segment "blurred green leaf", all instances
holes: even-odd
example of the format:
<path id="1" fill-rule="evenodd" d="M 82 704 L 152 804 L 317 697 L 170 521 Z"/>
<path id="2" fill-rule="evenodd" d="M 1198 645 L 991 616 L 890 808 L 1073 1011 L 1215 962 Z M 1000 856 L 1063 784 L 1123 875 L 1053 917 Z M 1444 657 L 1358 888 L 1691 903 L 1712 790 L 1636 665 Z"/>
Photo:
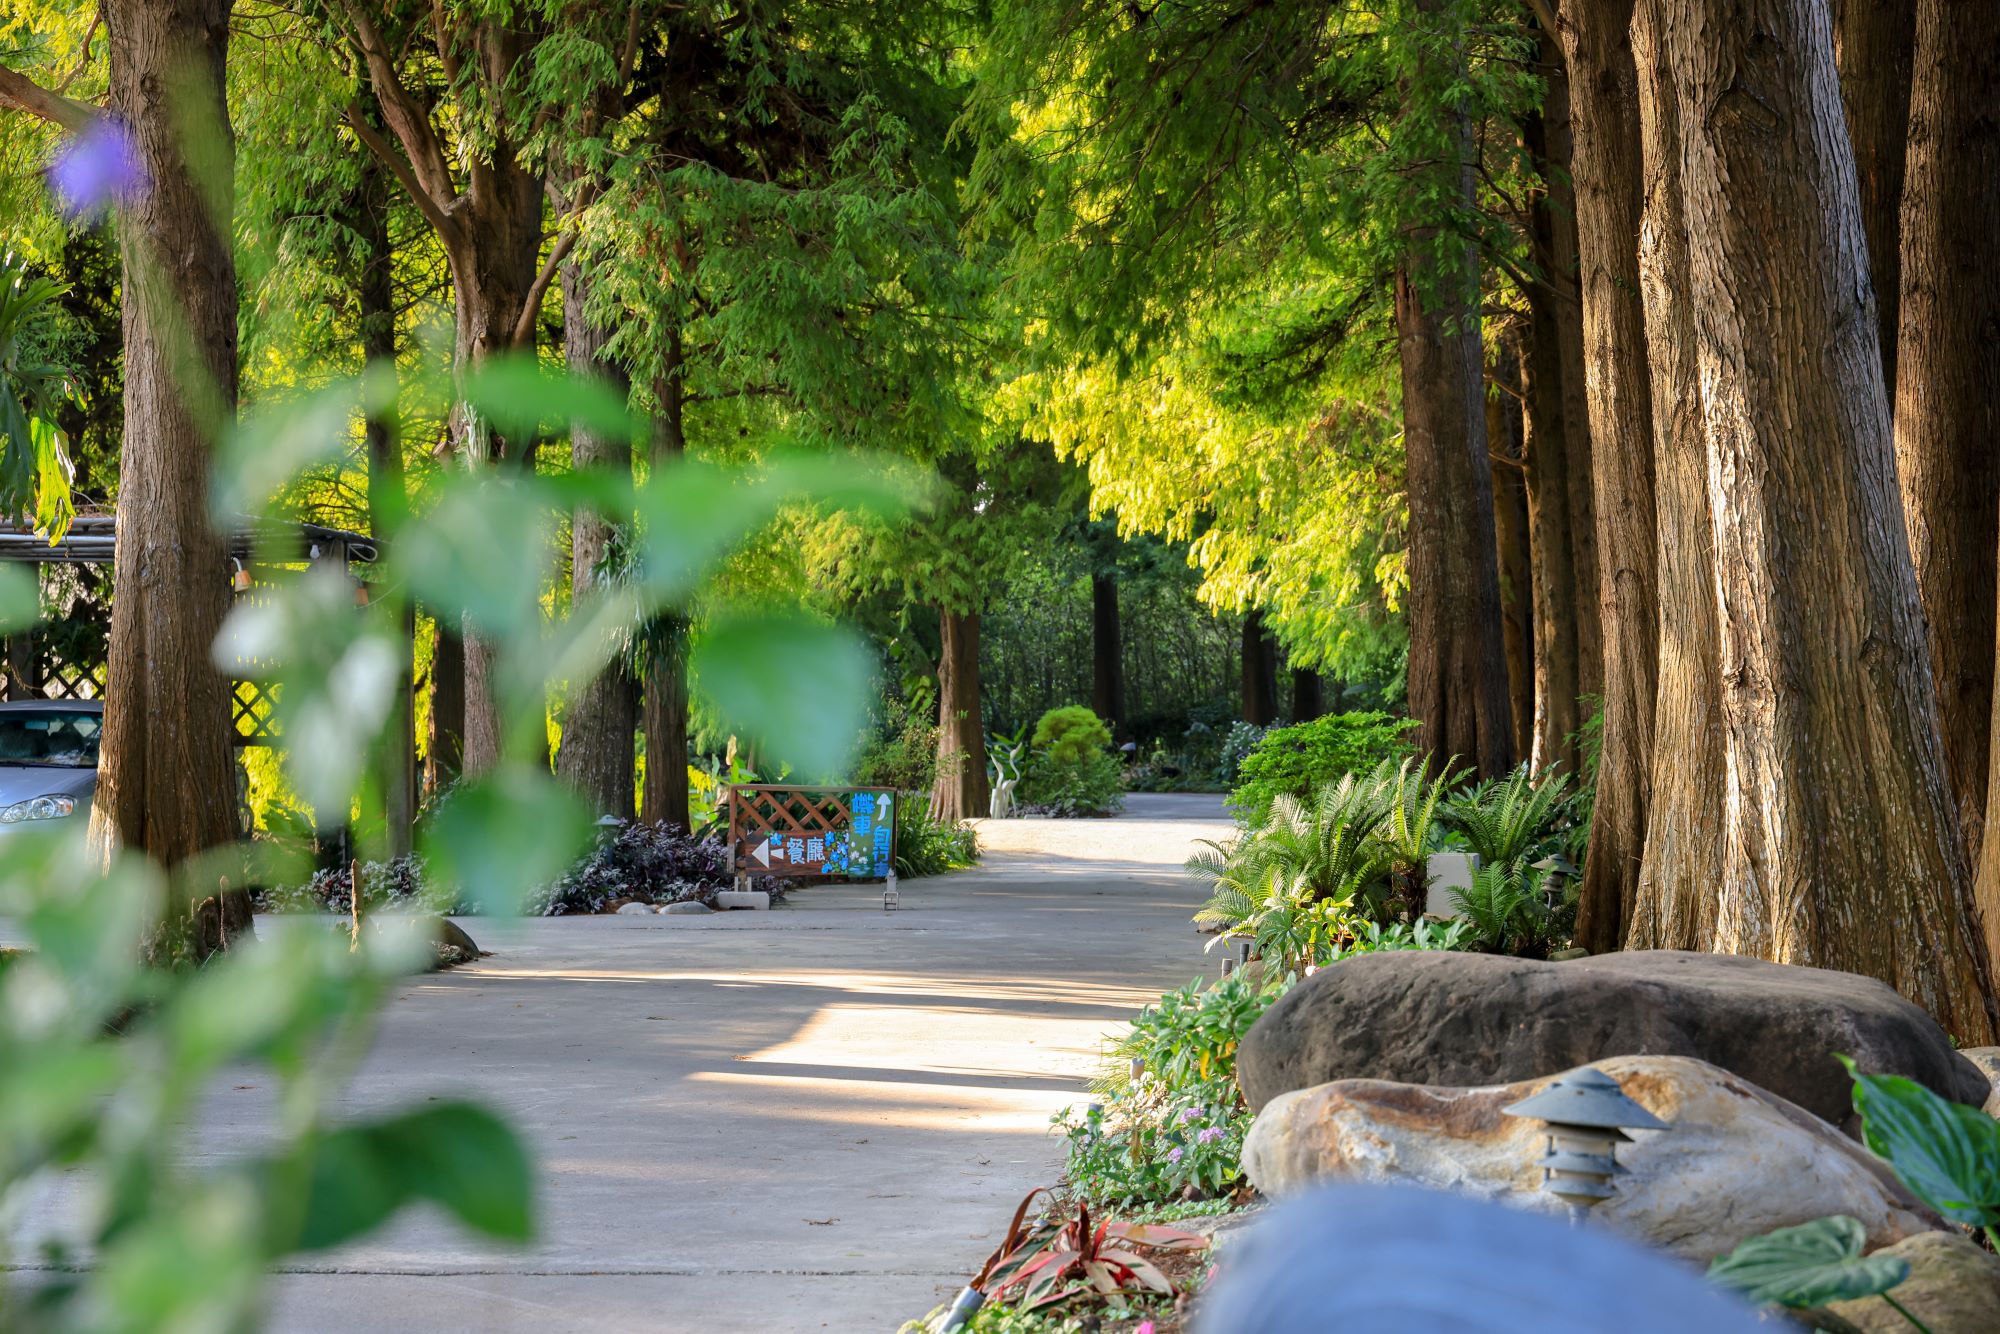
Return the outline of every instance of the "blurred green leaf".
<path id="1" fill-rule="evenodd" d="M 33 626 L 40 618 L 40 597 L 36 577 L 22 566 L 10 564 L 0 567 L 0 633 L 8 633 Z"/>
<path id="2" fill-rule="evenodd" d="M 866 716 L 866 697 L 874 679 L 874 660 L 865 644 L 849 631 L 795 614 L 768 613 L 721 617 L 710 624 L 695 639 L 690 663 L 701 690 L 721 716 L 758 743 L 760 752 L 815 779 L 838 778 Z"/>
<path id="3" fill-rule="evenodd" d="M 2000 1123 L 1977 1108 L 1950 1102 L 1911 1080 L 1902 1077 L 1859 1074 L 1851 1058 L 1839 1056 L 1853 1078 L 1852 1104 L 1863 1119 L 1864 1140 L 1872 1151 L 1889 1162 L 1896 1173 L 1913 1192 L 1947 1218 L 1971 1226 L 1990 1227 L 2000 1223 Z"/>
<path id="4" fill-rule="evenodd" d="M 1883 1293 L 1903 1282 L 1911 1271 L 1907 1261 L 1890 1255 L 1865 1256 L 1866 1229 L 1850 1216 L 1836 1215 L 1748 1239 L 1710 1265 L 1708 1279 L 1739 1294 L 1754 1305 L 1804 1309 Z"/>
<path id="5" fill-rule="evenodd" d="M 355 414 L 391 411 L 395 404 L 395 377 L 375 374 L 342 380 L 310 394 L 243 416 L 224 437 L 213 472 L 210 513 L 220 530 L 233 530 L 246 515 L 262 514 L 288 485 L 306 471 L 342 460 L 349 448 Z"/>
<path id="6" fill-rule="evenodd" d="M 446 800 L 431 822 L 424 851 L 442 883 L 455 886 L 489 913 L 517 913 L 528 891 L 555 879 L 569 866 L 589 838 L 590 815 L 577 795 L 551 777 L 545 768 L 511 764 L 465 783 Z"/>
<path id="7" fill-rule="evenodd" d="M 910 471 L 867 456 L 780 455 L 753 475 L 688 459 L 658 466 L 635 499 L 642 523 L 641 576 L 648 590 L 667 602 L 684 598 L 735 545 L 770 522 L 787 503 L 812 503 L 879 514 L 898 514 L 922 497 L 922 488 Z"/>
<path id="8" fill-rule="evenodd" d="M 465 401 L 492 424 L 497 433 L 514 443 L 512 452 L 519 454 L 522 444 L 545 431 L 564 434 L 573 423 L 602 436 L 628 441 L 643 438 L 644 425 L 629 412 L 624 397 L 599 380 L 578 377 L 541 367 L 532 353 L 522 352 L 484 359 L 466 379 L 463 391 Z"/>
<path id="9" fill-rule="evenodd" d="M 479 629 L 496 636 L 511 637 L 537 629 L 541 618 L 539 595 L 550 560 L 553 518 L 544 495 L 523 479 L 458 473 L 441 486 L 435 504 L 422 522 L 407 524 L 388 553 L 388 562 L 425 604 L 447 614 L 465 613 Z"/>
<path id="10" fill-rule="evenodd" d="M 344 1244 L 373 1230 L 408 1202 L 422 1199 L 438 1204 L 471 1229 L 503 1240 L 524 1241 L 533 1235 L 532 1175 L 528 1155 L 511 1129 L 491 1113 L 472 1104 L 453 1101 L 368 1123 L 340 1127 L 320 1137 L 310 1150 L 309 1188 L 298 1249 L 320 1250 Z M 274 1238 L 274 1253 L 285 1253 L 287 1238 Z M 281 1172 L 270 1176 L 277 1190 L 285 1178 Z"/>

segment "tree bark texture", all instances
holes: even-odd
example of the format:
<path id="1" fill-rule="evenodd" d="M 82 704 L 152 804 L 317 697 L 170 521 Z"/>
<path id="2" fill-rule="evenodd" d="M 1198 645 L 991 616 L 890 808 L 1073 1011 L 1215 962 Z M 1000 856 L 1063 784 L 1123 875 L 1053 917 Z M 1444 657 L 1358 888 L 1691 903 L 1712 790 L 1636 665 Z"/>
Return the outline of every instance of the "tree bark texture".
<path id="1" fill-rule="evenodd" d="M 1122 739 L 1126 731 L 1126 708 L 1118 582 L 1115 573 L 1102 572 L 1092 574 L 1092 649 L 1093 653 L 1092 710 L 1106 722 L 1115 737 Z"/>
<path id="2" fill-rule="evenodd" d="M 356 219 L 361 252 L 357 286 L 361 350 L 364 364 L 393 375 L 396 365 L 396 310 L 393 279 L 394 252 L 388 231 L 390 183 L 381 165 L 364 156 Z M 414 659 L 414 612 L 405 606 L 395 626 L 403 669 L 385 731 L 380 764 L 387 852 L 392 858 L 410 853 L 416 804 L 416 770 L 413 685 Z M 399 424 L 393 411 L 373 414 L 363 423 L 368 462 L 368 497 L 371 535 L 384 539 L 409 507 Z"/>
<path id="3" fill-rule="evenodd" d="M 1408 696 L 1418 747 L 1442 764 L 1452 760 L 1473 765 L 1482 777 L 1498 777 L 1512 768 L 1512 728 L 1502 627 L 1493 502 L 1483 403 L 1482 357 L 1475 260 L 1470 246 L 1423 229 L 1413 233 L 1395 277 L 1394 297 L 1401 376 L 1409 517 Z M 1469 123 L 1458 114 L 1452 131 L 1459 161 L 1441 166 L 1442 184 L 1471 208 L 1474 193 Z"/>
<path id="4" fill-rule="evenodd" d="M 939 726 L 938 759 L 929 813 L 934 820 L 949 821 L 986 815 L 989 799 L 980 693 L 979 660 L 981 626 L 979 613 L 944 610 L 940 612 L 941 646 L 938 665 Z"/>
<path id="5" fill-rule="evenodd" d="M 1867 240 L 1870 278 L 1875 297 L 1885 382 L 1892 405 L 1896 401 L 1899 324 L 1900 211 L 1905 190 L 1906 140 L 1912 109 L 1912 63 L 1915 28 L 1915 0 L 1832 0 L 1836 59 L 1846 123 L 1856 163 L 1863 228 Z"/>
<path id="6" fill-rule="evenodd" d="M 1501 350 L 1492 371 L 1493 384 L 1486 396 L 1487 429 L 1495 507 L 1495 526 L 1513 746 L 1517 758 L 1533 754 L 1535 675 L 1534 671 L 1533 558 L 1531 547 L 1522 404 L 1517 396 L 1520 378 L 1516 339 L 1509 335 L 1501 340 Z"/>
<path id="7" fill-rule="evenodd" d="M 1829 15 L 1822 0 L 1668 0 L 1666 40 L 1683 118 L 1682 177 L 1715 548 L 1726 744 L 1725 861 L 1716 945 L 1726 951 L 1866 973 L 1890 982 L 1970 1046 L 1991 1042 L 1996 1026 L 1989 968 L 1945 769 L 1926 633 L 1903 525 L 1854 161 L 1842 116 Z"/>
<path id="8" fill-rule="evenodd" d="M 687 679 L 688 625 L 682 617 L 672 616 L 656 636 L 659 650 L 645 678 L 642 726 L 646 737 L 647 758 L 641 804 L 641 818 L 648 823 L 658 823 L 684 830 L 691 829 L 689 766 L 689 705 Z"/>
<path id="9" fill-rule="evenodd" d="M 1544 114 L 1549 175 L 1546 202 L 1551 278 L 1555 291 L 1553 330 L 1566 441 L 1564 456 L 1569 475 L 1564 492 L 1575 589 L 1577 662 L 1578 725 L 1587 720 L 1602 689 L 1603 641 L 1594 482 L 1596 427 L 1590 417 L 1585 359 L 1577 205 L 1573 186 L 1576 121 L 1575 100 L 1580 94 L 1558 41 L 1551 39 L 1543 43 L 1544 65 L 1562 74 L 1554 80 Z"/>
<path id="10" fill-rule="evenodd" d="M 1241 633 L 1241 695 L 1243 720 L 1255 726 L 1268 727 L 1277 722 L 1279 715 L 1277 688 L 1277 656 L 1260 609 L 1250 608 L 1244 615 Z"/>
<path id="11" fill-rule="evenodd" d="M 634 814 L 634 775 L 638 690 L 622 653 L 593 678 L 575 685 L 569 698 L 558 759 L 558 775 L 591 805 L 595 814 L 630 821 Z M 611 333 L 586 317 L 587 277 L 578 261 L 570 260 L 563 270 L 565 361 L 571 374 L 604 380 L 622 395 L 628 386 L 623 371 L 603 354 Z M 613 519 L 586 505 L 573 512 L 571 532 L 572 616 L 585 615 L 603 597 L 598 570 L 612 539 Z M 632 457 L 628 441 L 602 436 L 575 422 L 571 427 L 571 461 L 575 471 L 631 475 Z"/>
<path id="12" fill-rule="evenodd" d="M 2000 848 L 1985 850 L 1996 637 L 1996 555 L 2000 549 L 2000 275 L 1992 250 L 2000 234 L 2000 6 L 1963 0 L 1923 0 L 1917 11 L 1916 55 L 1902 221 L 1900 370 L 1895 383 L 1895 446 L 1910 547 L 1928 627 L 1946 757 L 1961 826 L 1979 881 L 1991 949 L 2000 947 Z"/>
<path id="13" fill-rule="evenodd" d="M 640 723 L 645 733 L 647 761 L 641 800 L 641 816 L 646 821 L 690 830 L 688 657 L 690 628 L 687 618 L 677 613 L 663 616 L 646 637 L 655 650 L 643 666 L 643 715 Z M 681 337 L 677 329 L 668 332 L 662 366 L 653 386 L 657 412 L 651 458 L 657 467 L 686 453 L 685 402 Z"/>
<path id="14" fill-rule="evenodd" d="M 1651 794 L 1643 862 L 1626 937 L 1628 948 L 1708 950 L 1714 947 L 1722 857 L 1724 751 L 1712 528 L 1707 488 L 1707 463 L 1688 283 L 1688 244 L 1680 181 L 1679 109 L 1659 33 L 1658 0 L 1638 0 L 1632 26 L 1646 180 L 1639 257 L 1652 392 L 1659 601 L 1659 658 Z"/>
<path id="15" fill-rule="evenodd" d="M 462 636 L 450 616 L 439 616 L 435 622 L 431 676 L 431 701 L 425 777 L 426 790 L 433 794 L 456 779 L 462 771 L 465 708 L 464 703 L 465 674 Z"/>
<path id="16" fill-rule="evenodd" d="M 168 867 L 234 839 L 237 829 L 229 685 L 209 658 L 231 596 L 225 548 L 206 516 L 211 438 L 234 415 L 237 387 L 237 288 L 231 245 L 233 146 L 224 91 L 230 8 L 225 0 L 110 0 L 106 5 L 111 105 L 130 131 L 149 186 L 126 206 L 120 231 L 123 255 L 124 425 L 103 748 L 91 828 L 94 847 L 141 850 Z M 153 949 L 210 953 L 251 929 L 247 894 L 191 885 L 180 888 Z"/>
<path id="17" fill-rule="evenodd" d="M 1568 186 L 1567 83 L 1561 61 L 1551 42 L 1545 64 L 1552 69 L 1543 114 L 1528 119 L 1523 139 L 1547 184 L 1534 203 L 1531 224 L 1535 252 L 1548 270 L 1547 282 L 1529 285 L 1521 362 L 1525 421 L 1524 457 L 1533 579 L 1534 629 L 1534 734 L 1530 760 L 1537 770 L 1556 764 L 1573 775 L 1579 769 L 1575 738 L 1581 726 L 1582 666 L 1581 627 L 1594 616 L 1594 596 L 1581 598 L 1569 495 L 1572 484 L 1571 441 L 1588 451 L 1587 418 L 1570 421 L 1564 388 L 1561 321 L 1580 319 L 1580 307 L 1561 293 L 1574 288 L 1573 272 L 1557 271 L 1556 231 L 1574 224 Z M 1549 121 L 1563 120 L 1562 160 L 1555 160 Z"/>
<path id="18" fill-rule="evenodd" d="M 1629 44 L 1633 0 L 1568 0 L 1558 19 L 1570 71 L 1573 159 L 1593 477 L 1604 657 L 1602 745 L 1577 925 L 1577 942 L 1595 952 L 1618 948 L 1633 908 L 1644 850 L 1651 787 L 1658 639 L 1652 405 L 1637 257 L 1642 199 L 1636 74 Z"/>

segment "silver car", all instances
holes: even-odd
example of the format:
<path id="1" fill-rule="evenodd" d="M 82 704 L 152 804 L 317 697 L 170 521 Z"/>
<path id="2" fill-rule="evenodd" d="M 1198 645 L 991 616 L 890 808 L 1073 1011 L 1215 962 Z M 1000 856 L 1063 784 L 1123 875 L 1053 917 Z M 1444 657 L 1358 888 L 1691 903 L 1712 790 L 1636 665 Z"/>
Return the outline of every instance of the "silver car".
<path id="1" fill-rule="evenodd" d="M 0 703 L 0 835 L 15 829 L 68 827 L 50 822 L 73 821 L 79 830 L 87 821 L 97 782 L 103 706 L 101 702 L 37 700 Z"/>

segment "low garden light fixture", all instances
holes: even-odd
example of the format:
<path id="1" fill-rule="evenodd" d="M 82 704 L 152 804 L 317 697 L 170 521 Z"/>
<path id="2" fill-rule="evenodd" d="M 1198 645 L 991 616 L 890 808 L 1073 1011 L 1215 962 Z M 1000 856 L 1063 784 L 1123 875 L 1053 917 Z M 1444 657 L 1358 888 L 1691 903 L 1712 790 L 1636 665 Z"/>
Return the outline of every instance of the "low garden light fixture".
<path id="1" fill-rule="evenodd" d="M 232 575 L 232 586 L 235 592 L 239 593 L 248 591 L 252 585 L 252 576 L 239 557 L 230 557 L 234 568 Z"/>
<path id="2" fill-rule="evenodd" d="M 1506 1114 L 1543 1120 L 1547 1134 L 1545 1151 L 1538 1164 L 1543 1170 L 1543 1189 L 1568 1204 L 1573 1221 L 1615 1193 L 1613 1178 L 1624 1171 L 1615 1158 L 1618 1144 L 1632 1141 L 1627 1129 L 1665 1129 L 1668 1125 L 1624 1093 L 1618 1082 L 1597 1069 L 1585 1067 L 1566 1073 L 1538 1093 L 1502 1109 Z"/>

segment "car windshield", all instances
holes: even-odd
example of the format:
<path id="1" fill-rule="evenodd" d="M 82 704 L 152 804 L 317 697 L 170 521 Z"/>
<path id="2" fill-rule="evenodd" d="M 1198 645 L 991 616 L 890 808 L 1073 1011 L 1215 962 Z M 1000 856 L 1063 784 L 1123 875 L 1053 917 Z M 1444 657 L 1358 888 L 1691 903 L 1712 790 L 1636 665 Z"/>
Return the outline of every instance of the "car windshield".
<path id="1" fill-rule="evenodd" d="M 21 766 L 96 768 L 98 761 L 102 715 L 93 711 L 38 710 L 0 713 L 0 767 Z"/>

